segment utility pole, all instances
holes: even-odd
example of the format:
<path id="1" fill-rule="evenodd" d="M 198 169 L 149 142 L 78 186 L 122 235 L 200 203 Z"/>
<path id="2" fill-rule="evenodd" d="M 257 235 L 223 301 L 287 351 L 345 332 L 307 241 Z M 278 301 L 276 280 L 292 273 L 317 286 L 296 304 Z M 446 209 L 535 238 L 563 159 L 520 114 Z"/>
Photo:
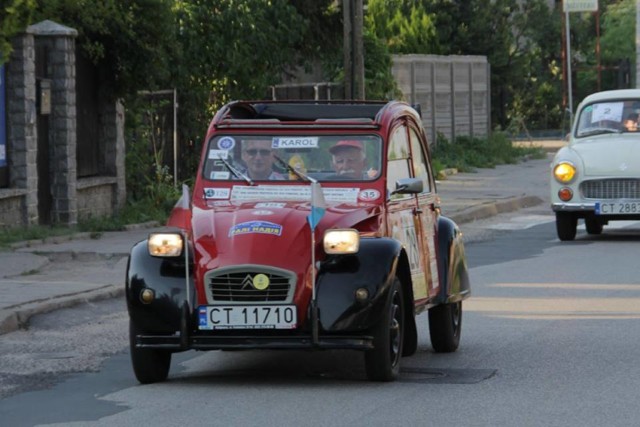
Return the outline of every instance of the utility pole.
<path id="1" fill-rule="evenodd" d="M 343 44 L 344 56 L 344 72 L 345 94 L 345 99 L 365 99 L 364 80 L 364 60 L 363 37 L 363 0 L 343 0 L 343 10 L 344 40 Z"/>

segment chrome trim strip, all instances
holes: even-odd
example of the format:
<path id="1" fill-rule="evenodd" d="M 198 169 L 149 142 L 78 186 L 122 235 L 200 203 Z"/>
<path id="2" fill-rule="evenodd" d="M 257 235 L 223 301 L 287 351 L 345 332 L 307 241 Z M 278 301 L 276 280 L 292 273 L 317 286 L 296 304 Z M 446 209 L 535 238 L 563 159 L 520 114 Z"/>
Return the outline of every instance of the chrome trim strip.
<path id="1" fill-rule="evenodd" d="M 595 211 L 595 203 L 552 203 L 551 207 L 553 211 Z"/>

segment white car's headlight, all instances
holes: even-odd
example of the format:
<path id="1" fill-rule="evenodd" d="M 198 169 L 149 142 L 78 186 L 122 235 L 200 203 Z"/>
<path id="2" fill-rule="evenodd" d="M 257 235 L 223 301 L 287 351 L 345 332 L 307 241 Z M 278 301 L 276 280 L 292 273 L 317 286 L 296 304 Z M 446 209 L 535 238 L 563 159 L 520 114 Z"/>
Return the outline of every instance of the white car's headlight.
<path id="1" fill-rule="evenodd" d="M 324 251 L 328 254 L 350 254 L 357 253 L 359 249 L 359 234 L 357 230 L 353 229 L 332 229 L 325 232 L 323 240 Z"/>
<path id="2" fill-rule="evenodd" d="M 181 255 L 184 244 L 182 235 L 179 233 L 154 233 L 149 235 L 148 244 L 148 248 L 150 256 L 165 257 L 176 257 Z"/>
<path id="3" fill-rule="evenodd" d="M 574 178 L 576 173 L 576 169 L 574 164 L 564 161 L 556 165 L 553 170 L 553 174 L 556 180 L 561 183 L 564 184 L 570 183 Z"/>

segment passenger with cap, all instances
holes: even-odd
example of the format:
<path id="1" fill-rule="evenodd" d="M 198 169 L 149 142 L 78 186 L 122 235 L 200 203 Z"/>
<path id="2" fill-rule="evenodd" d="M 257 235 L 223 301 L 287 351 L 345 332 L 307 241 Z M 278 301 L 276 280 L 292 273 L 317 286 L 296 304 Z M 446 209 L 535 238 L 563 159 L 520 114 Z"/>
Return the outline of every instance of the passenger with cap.
<path id="1" fill-rule="evenodd" d="M 332 156 L 332 165 L 337 175 L 334 179 L 368 179 L 365 172 L 366 160 L 366 156 L 362 142 L 355 140 L 341 140 L 329 149 Z"/>

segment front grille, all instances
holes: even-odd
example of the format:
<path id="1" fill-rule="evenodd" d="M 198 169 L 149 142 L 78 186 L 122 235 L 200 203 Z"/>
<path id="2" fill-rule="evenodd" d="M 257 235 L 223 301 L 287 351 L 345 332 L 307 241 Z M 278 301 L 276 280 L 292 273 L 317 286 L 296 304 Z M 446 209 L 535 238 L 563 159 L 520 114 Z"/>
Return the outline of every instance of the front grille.
<path id="1" fill-rule="evenodd" d="M 602 180 L 593 180 L 585 181 L 580 184 L 580 189 L 584 198 L 601 200 L 608 199 L 640 199 L 640 179 L 604 179 Z"/>
<path id="2" fill-rule="evenodd" d="M 252 304 L 287 303 L 291 302 L 295 285 L 295 274 L 284 270 L 245 268 L 241 269 L 214 270 L 208 273 L 205 278 L 207 285 L 208 299 L 210 303 L 222 302 L 232 304 Z M 269 285 L 265 290 L 256 289 L 252 284 L 253 278 L 258 274 L 265 274 L 269 280 Z"/>

